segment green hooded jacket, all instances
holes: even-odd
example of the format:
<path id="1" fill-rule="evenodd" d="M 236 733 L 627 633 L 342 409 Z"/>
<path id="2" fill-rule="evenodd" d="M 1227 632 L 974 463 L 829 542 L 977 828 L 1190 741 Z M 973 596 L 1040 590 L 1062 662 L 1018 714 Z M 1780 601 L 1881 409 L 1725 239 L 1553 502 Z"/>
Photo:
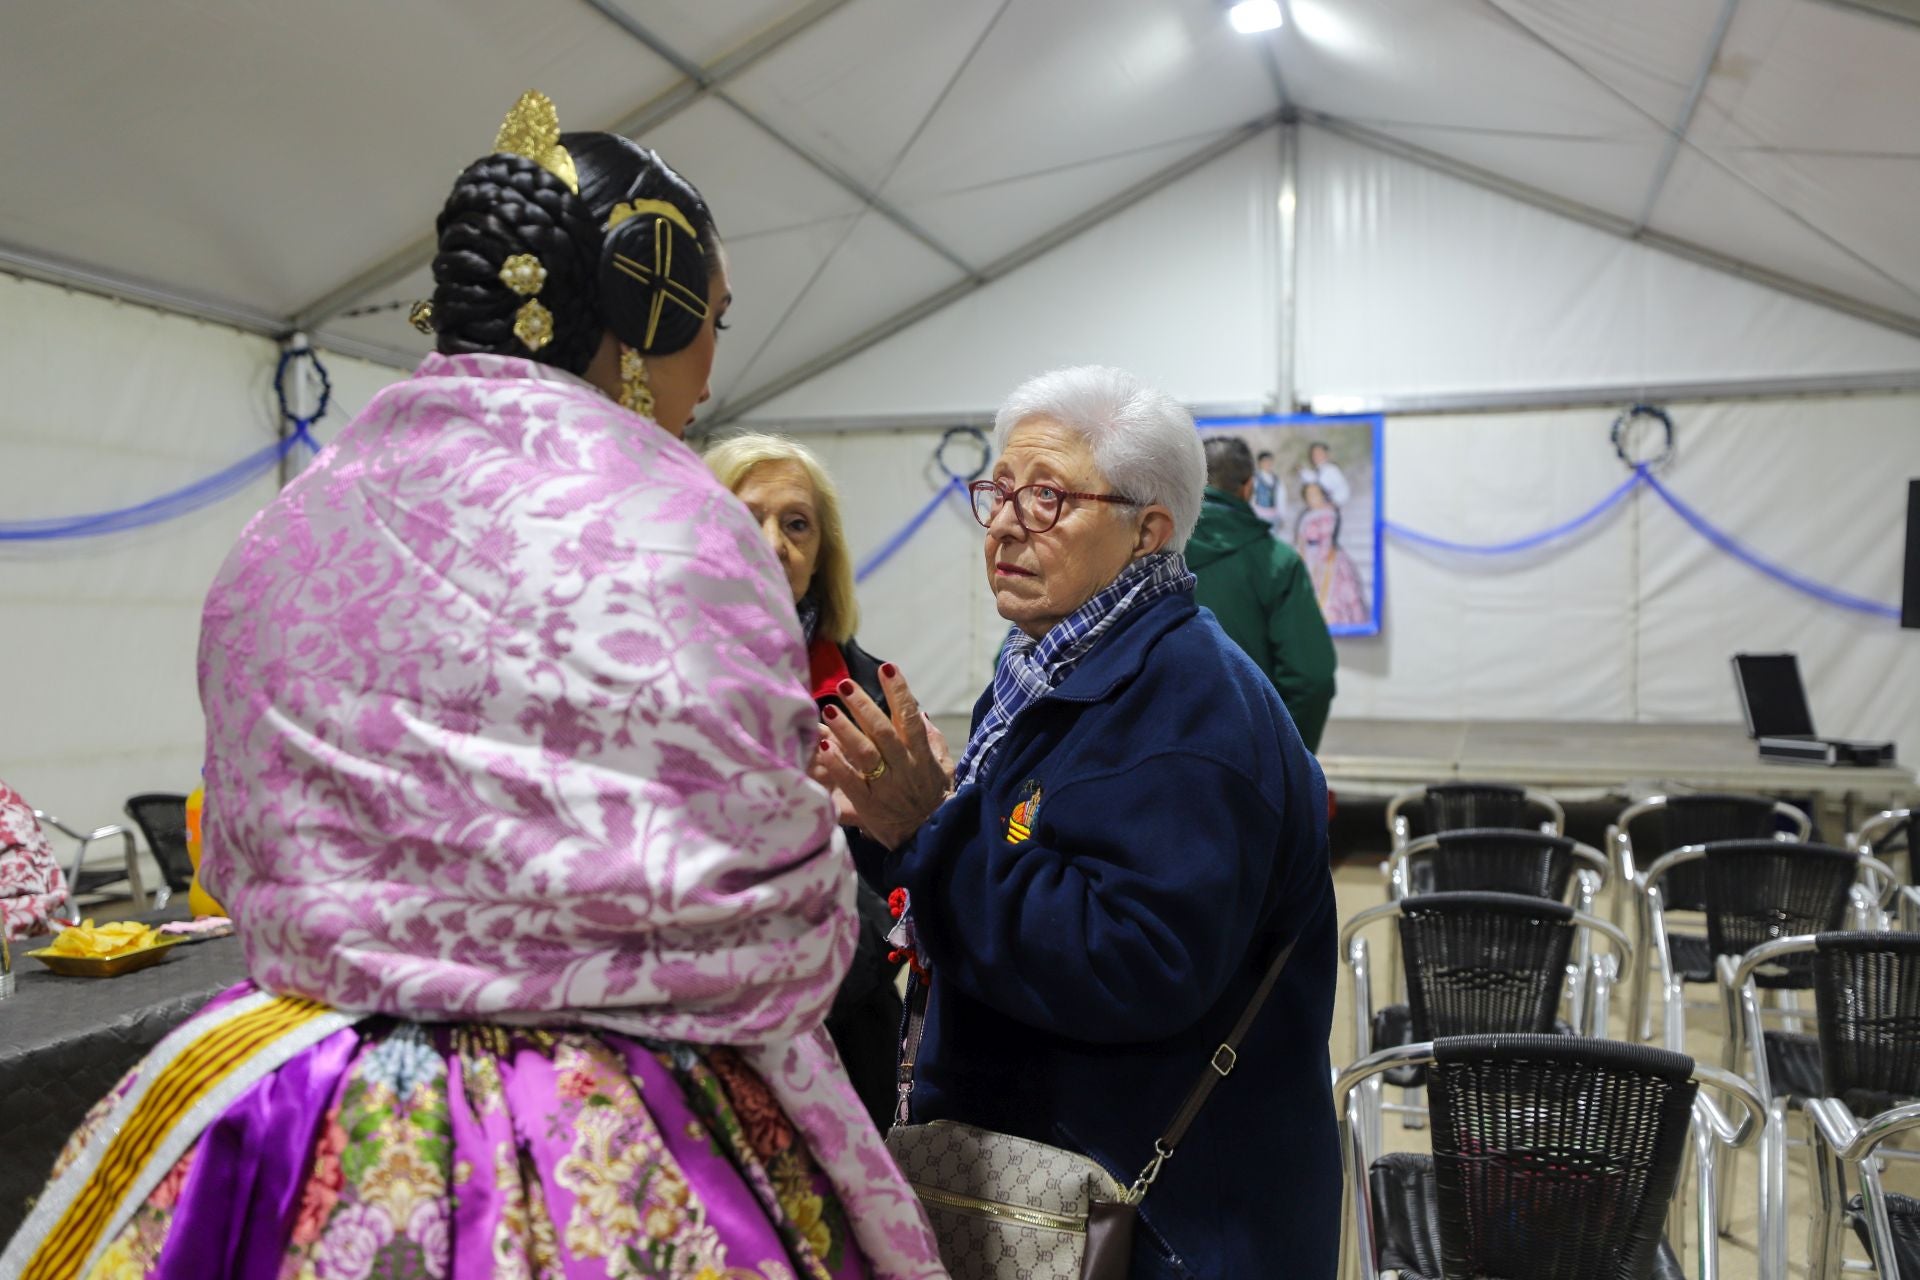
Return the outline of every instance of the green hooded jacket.
<path id="1" fill-rule="evenodd" d="M 1317 751 L 1335 692 L 1336 653 L 1305 566 L 1295 549 L 1274 536 L 1271 527 L 1240 498 L 1210 486 L 1205 489 L 1202 513 L 1184 554 L 1197 579 L 1196 603 L 1211 610 L 1228 636 L 1268 674 L 1310 751 Z"/>

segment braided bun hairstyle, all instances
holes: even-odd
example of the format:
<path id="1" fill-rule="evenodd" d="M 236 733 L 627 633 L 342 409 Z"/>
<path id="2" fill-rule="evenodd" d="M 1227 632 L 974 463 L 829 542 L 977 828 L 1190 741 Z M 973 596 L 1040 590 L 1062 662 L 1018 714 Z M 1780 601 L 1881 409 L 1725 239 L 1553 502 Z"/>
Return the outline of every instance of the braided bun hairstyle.
<path id="1" fill-rule="evenodd" d="M 705 324 L 710 280 L 722 269 L 718 236 L 712 213 L 698 191 L 654 152 L 624 137 L 603 133 L 569 133 L 560 140 L 573 157 L 580 182 L 580 197 L 592 210 L 603 235 L 598 277 L 600 310 L 605 324 L 624 343 L 645 355 L 667 355 L 689 346 Z M 650 210 L 629 216 L 626 211 L 636 207 Z M 672 215 L 656 211 L 662 206 L 671 207 Z"/>
<path id="2" fill-rule="evenodd" d="M 698 192 L 651 151 L 615 134 L 574 133 L 560 139 L 574 159 L 581 189 L 577 196 L 561 179 L 525 157 L 497 152 L 463 170 L 438 218 L 432 317 L 439 352 L 500 354 L 529 358 L 583 375 L 607 330 L 642 354 L 667 355 L 690 344 L 703 325 L 709 280 L 720 265 L 718 239 L 711 213 Z M 519 253 L 534 255 L 548 274 L 537 298 L 552 314 L 552 338 L 531 350 L 514 333 L 515 316 L 526 299 L 499 278 L 502 265 Z M 622 219 L 610 232 L 605 226 L 617 205 L 657 200 L 673 207 L 680 219 L 653 212 Z"/>
<path id="3" fill-rule="evenodd" d="M 561 180 L 532 161 L 516 155 L 494 154 L 473 163 L 460 175 L 437 221 L 439 248 L 434 260 L 433 318 L 439 352 L 450 354 L 475 352 L 529 357 L 579 375 L 585 371 L 598 346 L 603 328 L 594 299 L 601 239 L 592 211 Z M 553 338 L 536 350 L 529 350 L 513 333 L 515 314 L 524 300 L 498 278 L 502 265 L 515 254 L 534 254 L 548 273 L 539 300 L 554 314 Z"/>

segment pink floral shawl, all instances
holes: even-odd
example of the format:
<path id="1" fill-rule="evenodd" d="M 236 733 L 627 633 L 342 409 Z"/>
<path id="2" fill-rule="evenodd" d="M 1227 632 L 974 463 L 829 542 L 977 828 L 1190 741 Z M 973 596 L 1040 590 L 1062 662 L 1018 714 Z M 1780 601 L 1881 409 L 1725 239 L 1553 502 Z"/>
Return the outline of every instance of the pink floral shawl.
<path id="1" fill-rule="evenodd" d="M 204 613 L 199 672 L 208 729 L 205 882 L 234 915 L 255 982 L 338 1006 L 416 1018 L 589 1023 L 639 1035 L 742 1046 L 808 1140 L 840 1194 L 878 1276 L 942 1276 L 924 1218 L 861 1109 L 819 1024 L 853 952 L 853 873 L 827 796 L 804 772 L 815 720 L 798 626 L 785 581 L 749 516 L 684 444 L 572 376 L 512 357 L 431 355 L 412 379 L 387 389 L 248 528 L 216 579 Z"/>
<path id="2" fill-rule="evenodd" d="M 66 883 L 32 808 L 20 795 L 0 781 L 0 935 L 12 941 L 49 932 L 52 912 L 66 900 Z"/>

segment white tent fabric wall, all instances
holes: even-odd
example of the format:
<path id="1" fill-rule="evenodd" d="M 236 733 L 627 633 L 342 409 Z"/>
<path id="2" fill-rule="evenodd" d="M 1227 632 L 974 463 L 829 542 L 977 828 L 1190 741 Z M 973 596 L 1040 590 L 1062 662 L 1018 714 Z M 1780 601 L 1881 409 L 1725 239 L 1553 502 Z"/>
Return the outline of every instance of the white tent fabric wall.
<path id="1" fill-rule="evenodd" d="M 1920 749 L 1920 642 L 1891 623 L 1819 604 L 1724 555 L 1679 521 L 1652 492 L 1642 492 L 1611 516 L 1566 541 L 1514 557 L 1468 557 L 1388 541 L 1383 635 L 1342 640 L 1336 717 L 1491 718 L 1727 723 L 1740 719 L 1728 661 L 1735 650 L 1799 652 L 1817 722 L 1826 733 L 1898 738 L 1909 753 Z M 1675 408 L 1680 450 L 1663 478 L 1680 497 L 1759 554 L 1822 583 L 1887 603 L 1898 599 L 1906 476 L 1920 477 L 1920 395 L 1725 403 Z M 1570 411 L 1389 419 L 1385 435 L 1386 510 L 1390 520 L 1455 541 L 1484 544 L 1522 537 L 1590 508 L 1628 475 L 1607 438 L 1611 411 Z M 954 499 L 861 588 L 863 645 L 902 666 L 930 712 L 963 715 L 984 686 L 1004 630 L 985 587 L 980 531 Z M 804 435 L 840 484 L 856 559 L 880 547 L 945 480 L 931 462 L 937 432 L 848 430 Z"/>
<path id="2" fill-rule="evenodd" d="M 0 546 L 6 620 L 0 627 L 0 665 L 6 692 L 0 715 L 0 776 L 37 806 L 83 827 L 119 821 L 125 797 L 145 790 L 189 790 L 198 781 L 204 740 L 194 671 L 200 612 L 208 584 L 246 522 L 276 491 L 271 475 L 206 510 L 156 527 L 94 539 Z M 278 352 L 271 340 L 37 283 L 0 279 L 0 457 L 5 459 L 1 507 L 7 520 L 72 515 L 130 506 L 209 476 L 276 439 L 277 409 L 271 385 Z M 323 356 L 334 385 L 333 409 L 315 431 L 323 442 L 396 373 L 361 361 Z"/>
<path id="3" fill-rule="evenodd" d="M 1301 148 L 1298 360 L 1296 381 L 1303 400 L 1619 386 L 1627 397 L 1637 385 L 1920 370 L 1920 340 L 1624 239 L 1315 128 L 1304 128 Z"/>
<path id="4" fill-rule="evenodd" d="M 756 423 L 819 419 L 884 419 L 886 415 L 990 412 L 1009 389 L 1028 376 L 1059 365 L 1095 362 L 1129 367 L 1189 404 L 1255 406 L 1271 398 L 1278 376 L 1278 134 L 1269 130 L 1092 230 L 770 402 L 750 415 Z"/>
<path id="5" fill-rule="evenodd" d="M 1611 518 L 1565 542 L 1516 556 L 1468 557 L 1387 541 L 1385 626 L 1379 639 L 1342 641 L 1337 716 L 1738 722 L 1740 713 L 1727 660 L 1735 651 L 1798 651 L 1817 723 L 1827 734 L 1896 737 L 1911 755 L 1920 743 L 1920 638 L 1881 620 L 1819 604 L 1730 558 L 1686 526 L 1652 492 L 1642 491 Z M 1887 603 L 1898 600 L 1906 476 L 1920 477 L 1920 395 L 1728 403 L 1674 408 L 1680 450 L 1661 479 L 1707 519 L 1760 554 L 1813 580 Z M 1387 513 L 1397 523 L 1463 543 L 1489 543 L 1522 537 L 1591 507 L 1627 475 L 1608 442 L 1608 411 L 1391 419 L 1386 434 Z"/>

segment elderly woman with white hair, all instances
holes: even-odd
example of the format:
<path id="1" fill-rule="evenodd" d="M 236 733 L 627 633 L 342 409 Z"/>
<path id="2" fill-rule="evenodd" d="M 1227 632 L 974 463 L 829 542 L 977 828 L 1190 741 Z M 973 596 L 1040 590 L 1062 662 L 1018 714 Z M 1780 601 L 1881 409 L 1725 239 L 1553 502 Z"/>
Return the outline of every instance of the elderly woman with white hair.
<path id="1" fill-rule="evenodd" d="M 900 1106 L 909 1121 L 950 1120 L 1087 1155 L 1125 1187 L 1152 1159 L 1191 1086 L 1214 1063 L 1216 1087 L 1141 1201 L 1131 1249 L 1131 1277 L 1323 1277 L 1335 1272 L 1339 1170 L 1327 1046 L 1332 1007 L 1336 916 L 1326 848 L 1324 780 L 1270 683 L 1196 603 L 1182 551 L 1200 510 L 1205 458 L 1190 416 L 1169 398 L 1117 369 L 1056 370 L 1018 387 L 998 414 L 992 477 L 972 486 L 990 589 L 1013 631 L 950 784 L 904 679 L 885 680 L 891 716 L 858 694 L 827 720 L 815 771 L 886 854 L 868 872 L 907 891 L 916 973 L 928 996 Z M 927 1196 L 937 1229 L 955 1199 Z M 1251 1011 L 1235 1052 L 1221 1052 Z"/>

